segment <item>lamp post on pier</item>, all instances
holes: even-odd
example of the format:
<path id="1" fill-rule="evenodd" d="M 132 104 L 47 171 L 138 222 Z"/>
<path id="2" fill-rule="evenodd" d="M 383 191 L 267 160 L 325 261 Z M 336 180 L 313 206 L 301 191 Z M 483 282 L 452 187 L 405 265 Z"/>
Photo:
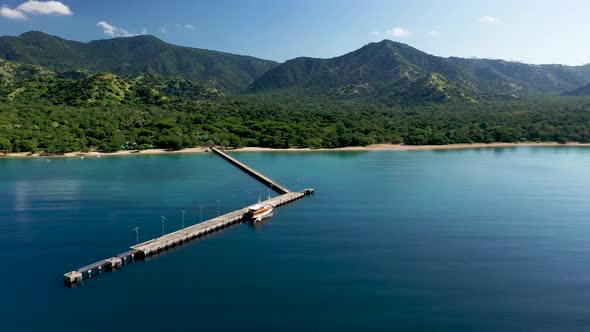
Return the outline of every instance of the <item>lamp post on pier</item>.
<path id="1" fill-rule="evenodd" d="M 216 200 L 217 204 L 217 206 L 218 218 L 220 215 L 220 205 L 222 202 L 218 200 Z"/>
<path id="2" fill-rule="evenodd" d="M 162 236 L 166 235 L 165 234 L 165 222 L 167 219 L 166 217 L 162 216 L 161 215 L 162 229 Z"/>
<path id="3" fill-rule="evenodd" d="M 250 195 L 254 195 L 254 193 L 250 191 L 246 190 L 242 190 L 246 193 Z M 246 205 L 247 205 L 251 204 L 249 202 L 249 196 L 246 196 Z"/>
<path id="4" fill-rule="evenodd" d="M 200 221 L 203 222 L 203 210 L 204 206 L 203 205 L 199 205 L 200 209 Z"/>
<path id="5" fill-rule="evenodd" d="M 180 210 L 182 214 L 182 227 L 184 230 L 185 226 L 185 217 L 186 211 L 182 210 Z"/>
<path id="6" fill-rule="evenodd" d="M 140 227 L 136 227 L 132 230 L 136 232 L 136 244 L 140 243 L 139 242 L 139 231 Z"/>
<path id="7" fill-rule="evenodd" d="M 235 210 L 235 203 L 236 195 L 232 194 L 231 197 L 232 195 L 232 210 Z"/>

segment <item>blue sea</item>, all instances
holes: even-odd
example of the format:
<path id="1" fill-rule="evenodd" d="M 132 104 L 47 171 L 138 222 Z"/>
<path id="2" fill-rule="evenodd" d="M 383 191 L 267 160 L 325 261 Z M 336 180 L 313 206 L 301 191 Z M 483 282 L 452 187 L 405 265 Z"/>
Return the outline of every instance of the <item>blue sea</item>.
<path id="1" fill-rule="evenodd" d="M 162 234 L 161 216 L 166 216 L 165 233 L 182 228 L 182 210 L 186 210 L 185 225 L 201 222 L 201 209 L 205 220 L 238 207 L 266 198 L 269 189 L 214 154 L 137 155 L 76 158 L 0 158 L 0 312 L 2 331 L 163 331 L 167 330 L 237 331 L 590 331 L 590 149 L 579 147 L 520 147 L 431 151 L 232 153 L 239 159 L 293 189 L 316 188 L 316 194 L 276 210 L 273 218 L 259 225 L 240 224 L 151 258 L 127 265 L 121 270 L 96 276 L 74 288 L 63 287 L 63 273 L 125 251 L 136 242 L 135 227 L 139 227 L 140 242 Z"/>

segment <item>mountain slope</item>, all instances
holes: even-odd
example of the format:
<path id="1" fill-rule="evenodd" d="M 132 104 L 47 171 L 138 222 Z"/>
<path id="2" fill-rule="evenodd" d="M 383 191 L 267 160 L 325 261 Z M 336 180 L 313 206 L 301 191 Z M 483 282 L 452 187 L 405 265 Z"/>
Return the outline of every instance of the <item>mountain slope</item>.
<path id="1" fill-rule="evenodd" d="M 471 94 L 469 84 L 464 78 L 462 69 L 443 58 L 432 56 L 406 45 L 385 40 L 379 43 L 372 43 L 360 49 L 336 58 L 327 59 L 299 58 L 285 62 L 263 75 L 250 86 L 253 91 L 260 91 L 298 87 L 305 89 L 321 91 L 332 95 L 344 97 L 361 96 L 399 101 L 411 101 L 413 97 L 422 96 L 417 101 L 430 100 L 434 91 L 438 91 L 438 95 L 434 99 L 441 101 L 452 97 Z M 452 89 L 441 88 L 432 90 L 432 84 L 453 85 Z"/>
<path id="2" fill-rule="evenodd" d="M 588 85 L 584 85 L 575 89 L 564 92 L 562 95 L 567 96 L 586 96 L 590 95 L 590 84 L 586 84 Z"/>
<path id="3" fill-rule="evenodd" d="M 122 76 L 136 75 L 142 73 L 152 73 L 167 76 L 178 76 L 186 79 L 210 84 L 229 91 L 241 91 L 258 77 L 275 66 L 275 62 L 252 57 L 207 50 L 177 46 L 166 43 L 153 36 L 141 36 L 94 41 L 87 43 L 71 41 L 39 32 L 28 32 L 16 37 L 0 37 L 0 58 L 11 61 L 42 66 L 52 70 L 60 71 L 86 69 L 87 70 L 112 72 Z"/>
<path id="4" fill-rule="evenodd" d="M 579 86 L 583 84 L 590 83 L 590 66 L 569 66 L 552 64 L 546 65 L 535 65 L 501 60 L 481 59 L 465 59 L 453 57 L 447 60 L 461 67 L 464 71 L 469 79 L 475 82 L 480 89 L 502 93 L 521 95 L 540 94 L 551 94 L 556 95 Z"/>
<path id="5" fill-rule="evenodd" d="M 246 91 L 259 92 L 289 89 L 320 96 L 330 96 L 338 98 L 358 98 L 395 104 L 405 104 L 456 100 L 472 102 L 483 99 L 513 99 L 525 96 L 546 95 L 559 95 L 590 83 L 590 66 L 535 65 L 499 60 L 481 59 L 445 58 L 431 55 L 404 44 L 387 40 L 377 43 L 371 43 L 357 50 L 335 58 L 321 59 L 304 57 L 290 60 L 282 64 L 256 58 L 213 51 L 176 46 L 164 42 L 153 36 L 141 36 L 94 41 L 87 43 L 71 41 L 38 32 L 29 32 L 16 37 L 0 37 L 0 59 L 12 61 L 21 66 L 29 65 L 29 75 L 35 75 L 39 69 L 58 72 L 82 70 L 97 72 L 111 72 L 122 77 L 132 77 L 144 74 L 175 77 L 198 82 L 223 91 L 238 92 Z M 5 66 L 0 72 L 0 79 L 9 80 L 11 69 Z"/>
<path id="6" fill-rule="evenodd" d="M 498 60 L 478 59 L 444 58 L 428 54 L 404 44 L 385 40 L 378 43 L 371 43 L 357 50 L 342 56 L 328 59 L 306 58 L 299 58 L 288 61 L 270 70 L 255 81 L 251 86 L 252 91 L 261 91 L 291 88 L 301 88 L 311 90 L 320 90 L 324 93 L 342 95 L 351 93 L 370 96 L 398 95 L 405 90 L 408 96 L 421 94 L 420 90 L 428 88 L 421 84 L 433 74 L 455 85 L 458 95 L 483 96 L 506 96 L 515 97 L 539 94 L 560 94 L 564 91 L 590 82 L 590 66 L 575 67 L 559 65 L 532 65 Z"/>
<path id="7" fill-rule="evenodd" d="M 212 100 L 222 96 L 218 90 L 195 82 L 173 77 L 165 77 L 147 74 L 124 78 L 111 73 L 98 73 L 87 71 L 71 71 L 59 73 L 47 70 L 40 66 L 15 63 L 0 60 L 0 100 L 9 104 L 13 103 L 62 105 L 83 107 L 125 105 L 156 105 L 161 106 L 172 101 L 183 101 Z"/>

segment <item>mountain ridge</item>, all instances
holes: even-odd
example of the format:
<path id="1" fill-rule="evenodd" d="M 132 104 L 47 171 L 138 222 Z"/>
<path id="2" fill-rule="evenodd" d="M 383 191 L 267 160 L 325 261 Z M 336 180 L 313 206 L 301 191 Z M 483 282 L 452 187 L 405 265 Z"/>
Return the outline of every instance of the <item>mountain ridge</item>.
<path id="1" fill-rule="evenodd" d="M 36 31 L 30 31 L 15 37 L 11 36 L 0 37 L 0 58 L 10 61 L 42 66 L 51 70 L 64 71 L 82 69 L 96 71 L 106 71 L 125 76 L 135 75 L 146 72 L 167 76 L 177 76 L 187 79 L 205 83 L 231 91 L 241 91 L 264 72 L 277 65 L 274 61 L 259 59 L 254 57 L 209 50 L 179 46 L 167 43 L 154 36 L 150 35 L 97 40 L 84 43 L 65 39 Z"/>
<path id="2" fill-rule="evenodd" d="M 248 56 L 203 49 L 173 45 L 151 35 L 105 39 L 83 42 L 72 41 L 38 31 L 29 31 L 15 37 L 8 36 L 0 37 L 0 59 L 41 67 L 58 72 L 77 70 L 90 70 L 94 72 L 111 72 L 122 77 L 130 77 L 148 73 L 191 80 L 226 92 L 255 93 L 268 91 L 299 90 L 315 95 L 342 98 L 361 98 L 395 104 L 401 104 L 455 100 L 471 102 L 481 99 L 516 99 L 527 96 L 550 95 L 564 95 L 590 83 L 590 65 L 572 66 L 551 64 L 537 65 L 503 60 L 450 57 L 442 57 L 426 53 L 409 45 L 385 39 L 380 42 L 369 43 L 358 49 L 336 57 L 326 58 L 299 57 L 280 63 Z"/>
<path id="3" fill-rule="evenodd" d="M 370 43 L 356 50 L 337 57 L 323 59 L 304 57 L 287 61 L 268 71 L 255 81 L 250 87 L 252 91 L 263 91 L 290 88 L 296 86 L 308 89 L 313 87 L 331 90 L 348 90 L 355 86 L 367 92 L 367 97 L 374 98 L 375 94 L 382 95 L 390 95 L 396 89 L 404 89 L 435 73 L 456 84 L 463 90 L 462 94 L 474 96 L 507 96 L 516 98 L 527 95 L 546 94 L 557 95 L 590 82 L 590 65 L 580 66 L 552 65 L 529 65 L 523 63 L 489 59 L 469 59 L 454 57 L 441 57 L 429 54 L 405 44 L 388 40 Z"/>

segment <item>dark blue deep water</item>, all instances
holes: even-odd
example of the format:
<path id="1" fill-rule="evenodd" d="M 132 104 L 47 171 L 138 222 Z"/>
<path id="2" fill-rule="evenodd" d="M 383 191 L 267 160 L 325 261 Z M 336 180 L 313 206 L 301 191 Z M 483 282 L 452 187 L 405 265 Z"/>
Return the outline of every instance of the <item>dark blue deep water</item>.
<path id="1" fill-rule="evenodd" d="M 114 273 L 103 274 L 72 290 L 63 286 L 62 273 L 124 251 L 135 242 L 134 227 L 140 226 L 140 241 L 161 234 L 160 215 L 167 216 L 166 232 L 181 227 L 181 209 L 187 210 L 187 224 L 200 220 L 198 204 L 203 204 L 205 218 L 217 215 L 217 199 L 223 213 L 252 202 L 267 189 L 217 156 L 207 154 L 58 159 L 0 159 L 0 314 L 3 331 L 162 331 L 166 330 L 283 331 L 371 330 L 396 331 L 590 331 L 590 149 L 578 148 L 509 148 L 414 152 L 238 153 L 238 158 L 293 188 L 316 187 L 316 195 L 279 209 L 272 220 L 254 227 L 245 223 L 143 262 L 133 263 Z"/>

